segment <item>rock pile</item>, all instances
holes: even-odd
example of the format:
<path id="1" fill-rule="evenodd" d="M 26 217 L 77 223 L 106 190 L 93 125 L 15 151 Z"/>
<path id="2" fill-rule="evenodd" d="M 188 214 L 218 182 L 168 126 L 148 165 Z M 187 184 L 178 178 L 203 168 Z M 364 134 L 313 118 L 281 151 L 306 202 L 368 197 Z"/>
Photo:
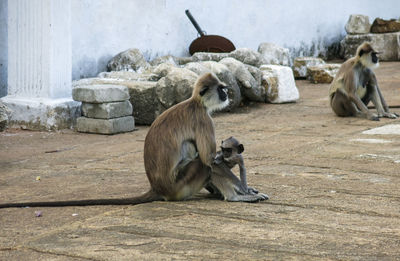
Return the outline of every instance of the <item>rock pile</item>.
<path id="1" fill-rule="evenodd" d="M 72 95 L 74 100 L 82 102 L 81 111 L 82 109 L 82 117 L 77 118 L 77 131 L 82 132 L 105 134 L 114 134 L 124 132 L 133 131 L 135 127 L 134 120 L 132 116 L 132 106 L 129 100 L 130 96 L 127 87 L 120 85 L 106 85 L 94 84 L 92 85 L 81 85 L 73 89 Z"/>
<path id="2" fill-rule="evenodd" d="M 7 127 L 8 126 L 9 116 L 11 112 L 0 100 L 0 131 L 4 131 Z"/>
<path id="3" fill-rule="evenodd" d="M 346 59 L 350 58 L 355 55 L 356 50 L 359 45 L 366 41 L 370 42 L 376 50 L 380 52 L 379 59 L 385 61 L 396 60 L 400 60 L 400 22 L 393 20 L 386 21 L 378 18 L 377 17 L 371 27 L 368 16 L 360 15 L 351 15 L 345 27 L 347 34 L 345 38 L 341 42 L 341 55 Z"/>
<path id="4" fill-rule="evenodd" d="M 157 58 L 147 63 L 137 49 L 130 49 L 119 54 L 110 61 L 108 65 L 110 72 L 101 72 L 98 77 L 79 80 L 73 83 L 73 89 L 83 86 L 100 85 L 119 85 L 127 87 L 130 95 L 130 101 L 133 106 L 133 115 L 137 124 L 150 125 L 157 116 L 170 107 L 190 97 L 194 83 L 201 74 L 211 72 L 228 85 L 228 93 L 230 104 L 224 111 L 229 111 L 239 106 L 243 101 L 280 103 L 295 102 L 300 97 L 295 85 L 291 68 L 283 65 L 288 65 L 288 50 L 271 44 L 261 44 L 259 48 L 260 52 L 245 48 L 241 48 L 229 53 L 196 53 L 190 57 L 175 57 L 170 55 Z M 267 68 L 263 66 L 272 62 L 278 64 Z"/>
<path id="5" fill-rule="evenodd" d="M 341 64 L 326 64 L 325 61 L 320 58 L 312 57 L 299 57 L 294 59 L 293 68 L 294 74 L 297 79 L 305 79 L 305 78 L 309 80 L 313 83 L 331 83 L 336 74 L 339 70 Z"/>

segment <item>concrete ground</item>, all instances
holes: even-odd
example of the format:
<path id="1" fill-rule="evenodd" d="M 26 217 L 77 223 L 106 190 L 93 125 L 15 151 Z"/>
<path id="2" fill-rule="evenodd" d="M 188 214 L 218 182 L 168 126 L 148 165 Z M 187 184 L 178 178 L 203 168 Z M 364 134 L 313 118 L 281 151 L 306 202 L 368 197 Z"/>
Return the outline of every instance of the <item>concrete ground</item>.
<path id="1" fill-rule="evenodd" d="M 216 114 L 215 123 L 218 143 L 232 134 L 246 146 L 244 154 L 249 185 L 270 196 L 270 200 L 258 203 L 232 203 L 206 198 L 206 192 L 192 200 L 181 202 L 156 202 L 132 206 L 118 206 L 0 209 L 0 260 L 233 260 L 400 260 L 400 120 L 382 119 L 378 122 L 354 118 L 339 118 L 334 115 L 328 105 L 328 84 L 312 84 L 304 80 L 296 82 L 302 98 L 294 104 L 253 104 L 230 114 Z M 143 144 L 148 127 L 140 126 L 135 132 L 111 136 L 77 133 L 72 131 L 48 132 L 35 132 L 19 130 L 9 130 L 0 134 L 0 203 L 26 201 L 61 200 L 108 197 L 127 197 L 144 193 L 149 187 L 143 164 Z M 378 80 L 389 105 L 400 105 L 400 62 L 386 62 L 377 71 Z M 392 124 L 392 134 L 362 133 L 368 130 Z M 35 211 L 42 211 L 42 217 L 35 217 Z"/>

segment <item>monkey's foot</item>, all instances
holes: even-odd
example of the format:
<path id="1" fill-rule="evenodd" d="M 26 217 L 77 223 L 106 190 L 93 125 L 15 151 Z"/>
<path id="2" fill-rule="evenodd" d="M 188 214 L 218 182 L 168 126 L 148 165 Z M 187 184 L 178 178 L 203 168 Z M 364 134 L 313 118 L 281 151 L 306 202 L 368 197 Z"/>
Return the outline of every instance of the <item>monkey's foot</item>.
<path id="1" fill-rule="evenodd" d="M 395 113 L 384 112 L 381 116 L 380 114 L 380 117 L 390 118 L 393 119 L 397 119 L 395 118 L 399 117 L 399 115 Z"/>
<path id="2" fill-rule="evenodd" d="M 251 194 L 255 195 L 253 194 L 258 194 L 259 191 L 251 187 L 248 187 L 247 193 Z"/>

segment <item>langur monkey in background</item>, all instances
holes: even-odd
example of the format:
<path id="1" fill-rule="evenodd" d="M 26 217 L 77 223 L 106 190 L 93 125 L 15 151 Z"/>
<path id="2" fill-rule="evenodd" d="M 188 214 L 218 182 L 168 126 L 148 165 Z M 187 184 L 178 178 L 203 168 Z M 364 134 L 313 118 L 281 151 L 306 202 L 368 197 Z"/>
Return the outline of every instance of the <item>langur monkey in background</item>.
<path id="1" fill-rule="evenodd" d="M 384 99 L 380 89 L 377 83 L 377 79 L 373 70 L 379 66 L 379 63 L 377 53 L 368 42 L 364 42 L 357 49 L 355 57 L 351 58 L 342 64 L 330 87 L 329 95 L 330 99 L 330 104 L 336 115 L 344 117 L 347 116 L 354 116 L 364 118 L 371 120 L 377 121 L 382 117 L 392 118 L 393 119 L 398 117 L 399 115 L 389 112 L 389 108 Z M 378 114 L 375 114 L 368 110 L 367 105 L 371 100 L 374 105 Z"/>

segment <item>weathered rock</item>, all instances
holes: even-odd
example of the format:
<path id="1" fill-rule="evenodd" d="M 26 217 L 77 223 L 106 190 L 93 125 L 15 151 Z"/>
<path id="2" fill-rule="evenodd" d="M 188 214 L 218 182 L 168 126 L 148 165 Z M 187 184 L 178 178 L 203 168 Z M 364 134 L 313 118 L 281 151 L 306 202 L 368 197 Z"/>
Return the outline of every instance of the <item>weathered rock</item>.
<path id="1" fill-rule="evenodd" d="M 395 19 L 388 20 L 384 20 L 379 18 L 376 18 L 373 23 L 370 30 L 371 33 L 384 33 L 399 32 L 400 30 L 400 22 L 395 20 Z"/>
<path id="2" fill-rule="evenodd" d="M 119 71 L 123 70 L 125 71 L 129 71 L 131 70 L 140 72 L 142 71 L 150 66 L 147 62 L 142 54 L 139 49 L 133 48 L 132 48 L 118 54 L 113 58 L 110 61 L 107 66 L 109 71 Z"/>
<path id="3" fill-rule="evenodd" d="M 248 48 L 240 48 L 228 54 L 228 56 L 234 58 L 239 61 L 243 63 L 258 67 L 265 63 L 260 53 L 255 51 Z"/>
<path id="4" fill-rule="evenodd" d="M 94 103 L 115 102 L 120 101 L 124 101 L 129 99 L 129 94 L 128 90 L 126 86 L 118 85 L 109 85 L 103 84 L 105 85 L 80 85 L 72 89 L 72 95 L 74 100 L 83 102 Z"/>
<path id="5" fill-rule="evenodd" d="M 183 68 L 173 68 L 166 76 L 162 78 L 157 82 L 156 89 L 156 94 L 159 101 L 165 109 L 166 109 L 182 101 L 187 99 L 192 95 L 193 87 L 198 77 L 198 75 L 191 71 L 187 69 Z"/>
<path id="6" fill-rule="evenodd" d="M 172 64 L 170 65 L 176 66 L 178 65 L 176 61 L 176 57 L 175 57 L 171 55 L 168 55 L 164 56 L 158 57 L 149 62 L 152 66 L 156 66 L 165 63 Z"/>
<path id="7" fill-rule="evenodd" d="M 159 103 L 156 96 L 156 92 L 157 82 L 135 81 L 137 82 L 131 82 L 128 86 L 130 97 L 130 101 L 133 106 L 133 115 L 137 124 L 150 125 L 161 112 L 165 110 Z"/>
<path id="8" fill-rule="evenodd" d="M 282 47 L 272 43 L 261 43 L 258 48 L 258 52 L 261 54 L 263 61 L 264 59 L 265 64 L 270 64 L 288 66 L 290 65 L 290 58 L 289 49 L 285 48 Z"/>
<path id="9" fill-rule="evenodd" d="M 307 73 L 307 68 L 311 66 L 316 66 L 325 64 L 325 63 L 321 58 L 311 57 L 298 57 L 294 59 L 293 70 L 295 79 L 296 78 L 305 78 L 308 76 Z"/>
<path id="10" fill-rule="evenodd" d="M 266 101 L 272 103 L 281 103 L 294 102 L 299 99 L 299 92 L 295 84 L 295 81 L 293 76 L 293 72 L 291 68 L 286 66 L 272 65 L 262 65 L 260 68 L 263 73 L 263 79 L 262 83 L 266 91 Z"/>
<path id="11" fill-rule="evenodd" d="M 202 66 L 203 65 L 216 75 L 219 79 L 219 80 L 223 82 L 228 86 L 228 90 L 229 104 L 224 110 L 225 111 L 229 111 L 239 106 L 242 100 L 240 89 L 234 75 L 233 74 L 228 68 L 228 67 L 223 64 L 217 62 L 211 61 L 201 62 Z"/>
<path id="12" fill-rule="evenodd" d="M 191 62 L 195 62 L 193 61 L 193 57 L 191 56 L 187 57 L 175 57 L 175 60 L 178 65 L 184 65 Z"/>
<path id="13" fill-rule="evenodd" d="M 375 34 L 349 35 L 347 35 L 341 42 L 342 56 L 346 59 L 353 57 L 355 55 L 357 47 L 364 42 L 370 42 L 374 49 L 379 52 L 378 58 L 382 61 L 395 61 L 400 60 L 400 31 L 395 33 Z"/>
<path id="14" fill-rule="evenodd" d="M 178 67 L 175 66 L 169 63 L 162 63 L 157 66 L 149 68 L 146 71 L 146 73 L 149 73 L 157 75 L 159 79 L 166 76 L 169 73 Z"/>
<path id="15" fill-rule="evenodd" d="M 246 68 L 253 77 L 255 79 L 255 83 L 256 84 L 252 85 L 252 88 L 248 88 L 244 90 L 244 95 L 248 100 L 252 101 L 265 102 L 265 89 L 263 85 L 261 84 L 263 75 L 262 71 L 258 68 L 254 66 L 249 65 L 245 65 Z"/>
<path id="16" fill-rule="evenodd" d="M 352 14 L 354 15 L 350 15 L 349 19 L 346 25 L 345 24 L 345 29 L 348 34 L 366 34 L 370 32 L 370 27 L 371 27 L 368 16 L 356 14 Z"/>
<path id="17" fill-rule="evenodd" d="M 203 52 L 197 52 L 193 54 L 192 57 L 193 62 L 206 61 L 213 61 L 218 62 L 224 58 L 228 57 L 228 53 L 221 53 Z"/>
<path id="18" fill-rule="evenodd" d="M 184 67 L 185 68 L 192 71 L 198 75 L 199 76 L 203 75 L 203 74 L 211 72 L 211 70 L 206 67 L 201 63 L 197 62 L 192 62 L 185 64 Z"/>
<path id="19" fill-rule="evenodd" d="M 4 131 L 7 127 L 9 118 L 9 116 L 11 113 L 11 112 L 5 104 L 0 101 L 0 131 Z"/>
<path id="20" fill-rule="evenodd" d="M 132 107 L 131 102 L 127 100 L 122 102 L 99 103 L 89 103 L 83 102 L 81 108 L 83 116 L 90 118 L 105 119 L 109 119 L 127 116 L 132 116 Z"/>
<path id="21" fill-rule="evenodd" d="M 342 64 L 322 64 L 324 65 L 312 66 L 311 66 L 307 68 L 308 72 L 308 78 L 311 82 L 316 83 L 331 83 L 333 79 L 339 70 L 341 65 Z"/>
<path id="22" fill-rule="evenodd" d="M 95 119 L 83 117 L 78 117 L 76 127 L 78 132 L 94 133 L 103 134 L 113 134 L 132 131 L 135 129 L 135 124 L 133 116 L 128 116 L 124 117 L 110 119 Z"/>
<path id="23" fill-rule="evenodd" d="M 158 81 L 160 77 L 156 74 L 152 73 L 139 73 L 132 71 L 112 71 L 110 72 L 102 72 L 98 74 L 99 79 L 100 78 L 108 78 L 125 80 L 134 81 Z"/>

